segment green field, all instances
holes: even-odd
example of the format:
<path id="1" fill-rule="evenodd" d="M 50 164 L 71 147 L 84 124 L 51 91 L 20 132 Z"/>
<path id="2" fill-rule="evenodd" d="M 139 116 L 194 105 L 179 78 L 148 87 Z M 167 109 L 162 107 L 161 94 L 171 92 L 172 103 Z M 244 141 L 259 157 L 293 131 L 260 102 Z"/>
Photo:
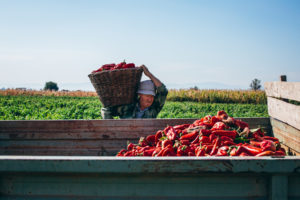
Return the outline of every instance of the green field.
<path id="1" fill-rule="evenodd" d="M 0 120 L 32 120 L 55 119 L 101 119 L 100 110 L 102 105 L 97 97 L 88 97 L 48 96 L 0 96 Z M 267 108 L 267 104 L 238 104 L 208 103 L 186 102 L 175 102 L 167 101 L 164 107 L 158 116 L 158 118 L 200 118 L 208 114 L 215 115 L 218 110 L 225 110 L 230 116 L 237 117 L 268 117 Z"/>

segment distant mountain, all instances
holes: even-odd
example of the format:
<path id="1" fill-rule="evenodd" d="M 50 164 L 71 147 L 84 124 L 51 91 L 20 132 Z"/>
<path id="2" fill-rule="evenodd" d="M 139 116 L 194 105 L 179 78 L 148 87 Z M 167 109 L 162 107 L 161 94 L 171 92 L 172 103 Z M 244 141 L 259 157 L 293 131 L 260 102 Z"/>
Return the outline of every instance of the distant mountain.
<path id="1" fill-rule="evenodd" d="M 216 82 L 200 82 L 196 83 L 191 83 L 181 84 L 175 83 L 167 84 L 167 87 L 171 89 L 187 89 L 195 87 L 195 86 L 200 89 L 226 89 L 230 90 L 241 89 L 248 89 L 250 88 L 240 85 L 230 85 L 222 83 Z"/>

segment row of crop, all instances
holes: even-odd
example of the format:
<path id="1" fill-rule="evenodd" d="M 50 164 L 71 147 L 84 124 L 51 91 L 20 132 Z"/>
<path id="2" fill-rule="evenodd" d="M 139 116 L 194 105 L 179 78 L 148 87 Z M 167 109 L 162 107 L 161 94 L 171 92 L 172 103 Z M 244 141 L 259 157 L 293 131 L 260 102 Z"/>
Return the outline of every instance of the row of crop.
<path id="1" fill-rule="evenodd" d="M 208 90 L 186 89 L 179 89 L 181 90 L 170 89 L 167 98 L 168 101 L 181 101 L 179 102 L 186 101 L 208 103 L 235 103 L 256 104 L 266 104 L 267 98 L 264 91 L 242 90 Z M 18 96 L 22 95 L 27 96 L 61 96 L 82 97 L 97 97 L 97 94 L 95 92 L 79 91 L 47 91 L 25 90 L 8 89 L 0 91 L 0 95 L 5 96 Z"/>
<path id="2" fill-rule="evenodd" d="M 102 106 L 98 98 L 94 97 L 61 97 L 27 96 L 0 96 L 0 120 L 24 120 L 47 119 L 101 119 L 100 110 Z M 208 114 L 213 114 L 220 110 L 224 110 L 232 116 L 237 117 L 267 117 L 267 106 L 264 104 L 252 105 L 254 104 L 211 104 L 191 102 L 173 102 L 167 101 L 161 112 L 159 113 L 158 118 L 200 118 Z"/>
<path id="3" fill-rule="evenodd" d="M 266 95 L 264 91 L 244 90 L 208 90 L 186 89 L 181 89 L 179 90 L 170 90 L 168 96 L 168 100 L 171 101 L 189 101 L 207 103 L 235 103 L 256 104 L 265 104 L 267 103 L 267 99 Z"/>

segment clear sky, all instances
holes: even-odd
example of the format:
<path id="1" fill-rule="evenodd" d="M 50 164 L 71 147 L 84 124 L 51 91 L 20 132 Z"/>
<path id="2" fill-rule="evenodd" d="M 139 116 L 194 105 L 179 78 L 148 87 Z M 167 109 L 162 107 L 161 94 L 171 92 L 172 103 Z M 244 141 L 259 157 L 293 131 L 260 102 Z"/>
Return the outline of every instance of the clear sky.
<path id="1" fill-rule="evenodd" d="M 42 88 L 47 80 L 57 82 L 60 89 L 83 90 L 94 90 L 87 75 L 92 71 L 107 63 L 118 63 L 124 60 L 140 65 L 145 64 L 149 70 L 170 88 L 188 88 L 194 86 L 201 88 L 230 89 L 248 89 L 251 82 L 256 77 L 263 82 L 278 81 L 280 75 L 286 74 L 288 81 L 300 81 L 300 1 L 296 0 L 189 0 L 94 0 L 0 0 L 0 88 L 24 87 L 36 89 Z"/>

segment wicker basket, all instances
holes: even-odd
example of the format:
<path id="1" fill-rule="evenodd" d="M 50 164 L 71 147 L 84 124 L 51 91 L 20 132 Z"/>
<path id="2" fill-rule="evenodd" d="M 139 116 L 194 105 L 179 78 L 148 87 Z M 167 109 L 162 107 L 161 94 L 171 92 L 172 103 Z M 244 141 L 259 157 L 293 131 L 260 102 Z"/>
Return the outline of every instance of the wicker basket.
<path id="1" fill-rule="evenodd" d="M 141 67 L 135 67 L 137 68 L 122 69 L 110 71 L 106 71 L 98 72 L 93 74 L 89 74 L 88 76 L 96 91 L 104 107 L 133 103 L 136 97 L 136 93 L 140 82 L 143 70 Z"/>

